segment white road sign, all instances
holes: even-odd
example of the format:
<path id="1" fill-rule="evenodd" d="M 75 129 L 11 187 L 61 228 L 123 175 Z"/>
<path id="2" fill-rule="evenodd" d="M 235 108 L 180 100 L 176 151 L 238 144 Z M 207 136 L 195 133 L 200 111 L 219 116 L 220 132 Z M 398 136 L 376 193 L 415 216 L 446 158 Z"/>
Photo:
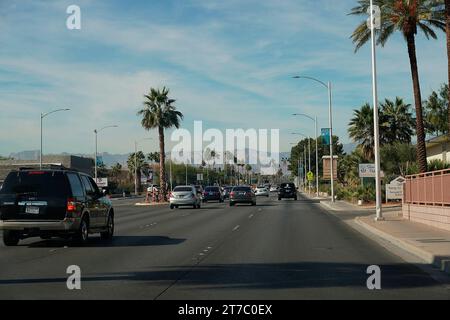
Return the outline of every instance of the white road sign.
<path id="1" fill-rule="evenodd" d="M 375 178 L 376 175 L 375 164 L 359 164 L 359 177 L 362 178 Z M 384 173 L 382 170 L 380 173 L 382 178 L 384 177 Z"/>

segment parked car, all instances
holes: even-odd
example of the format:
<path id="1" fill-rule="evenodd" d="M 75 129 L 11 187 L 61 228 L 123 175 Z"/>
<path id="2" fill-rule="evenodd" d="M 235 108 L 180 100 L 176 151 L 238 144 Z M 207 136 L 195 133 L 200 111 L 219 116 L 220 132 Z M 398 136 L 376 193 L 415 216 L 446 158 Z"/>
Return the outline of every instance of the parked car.
<path id="1" fill-rule="evenodd" d="M 254 206 L 256 205 L 256 196 L 255 194 L 249 186 L 237 186 L 232 188 L 232 190 L 230 194 L 230 206 L 233 206 L 238 203 L 246 203 L 250 204 Z"/>
<path id="2" fill-rule="evenodd" d="M 0 191 L 0 228 L 3 232 L 3 241 L 6 246 L 16 246 L 20 240 L 31 237 L 40 237 L 45 240 L 53 237 L 74 238 L 81 244 L 87 243 L 89 234 L 100 233 L 102 239 L 107 240 L 112 239 L 114 232 L 114 210 L 110 200 L 100 190 L 92 178 L 85 174 L 68 170 L 25 170 L 13 171 L 9 173 Z"/>
<path id="3" fill-rule="evenodd" d="M 225 186 L 227 187 L 224 187 L 224 190 L 223 195 L 224 199 L 229 199 L 230 197 L 230 193 L 233 187 L 229 186 Z"/>
<path id="4" fill-rule="evenodd" d="M 258 186 L 255 191 L 255 195 L 257 196 L 261 196 L 268 197 L 270 196 L 269 191 L 266 187 L 262 186 Z"/>
<path id="5" fill-rule="evenodd" d="M 224 202 L 224 199 L 223 194 L 218 186 L 209 186 L 205 188 L 203 195 L 203 202 L 214 201 Z"/>
<path id="6" fill-rule="evenodd" d="M 271 186 L 270 188 L 270 192 L 278 192 L 279 187 L 277 186 Z"/>
<path id="7" fill-rule="evenodd" d="M 283 199 L 292 199 L 297 200 L 298 198 L 297 193 L 297 189 L 294 183 L 282 183 L 279 188 L 278 193 L 278 199 L 279 201 Z"/>
<path id="8" fill-rule="evenodd" d="M 201 209 L 201 200 L 197 193 L 196 187 L 192 186 L 176 186 L 170 195 L 170 209 L 178 208 L 181 206 L 192 206 L 195 210 L 196 208 Z"/>

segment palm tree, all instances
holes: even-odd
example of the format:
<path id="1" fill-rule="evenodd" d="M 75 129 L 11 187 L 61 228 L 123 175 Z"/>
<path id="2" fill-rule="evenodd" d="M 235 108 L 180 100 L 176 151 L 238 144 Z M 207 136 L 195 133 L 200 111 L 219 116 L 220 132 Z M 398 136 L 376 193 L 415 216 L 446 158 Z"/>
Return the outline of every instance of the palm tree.
<path id="1" fill-rule="evenodd" d="M 183 114 L 173 106 L 176 100 L 169 98 L 169 89 L 164 87 L 163 90 L 151 88 L 149 93 L 145 95 L 144 108 L 137 113 L 142 117 L 141 123 L 144 129 L 149 130 L 154 128 L 158 129 L 160 152 L 160 188 L 164 198 L 164 201 L 167 201 L 166 188 L 167 182 L 166 184 L 165 160 L 165 151 L 164 130 L 170 128 L 174 127 L 178 129 L 180 126 L 180 122 L 183 118 Z"/>
<path id="2" fill-rule="evenodd" d="M 399 31 L 406 40 L 410 63 L 413 86 L 416 115 L 417 148 L 420 171 L 425 172 L 427 167 L 424 124 L 423 119 L 422 102 L 416 51 L 416 36 L 419 29 L 422 31 L 427 39 L 432 38 L 436 40 L 437 36 L 433 28 L 436 28 L 444 31 L 446 26 L 443 14 L 437 14 L 436 10 L 437 6 L 435 2 L 428 0 L 374 0 L 374 4 L 381 8 L 381 29 L 376 32 L 378 37 L 377 42 L 384 46 L 394 32 Z M 351 36 L 357 51 L 371 39 L 371 31 L 364 20 L 355 30 Z M 359 0 L 357 6 L 351 10 L 351 15 L 362 15 L 366 16 L 370 6 L 370 0 Z"/>
<path id="3" fill-rule="evenodd" d="M 385 99 L 385 103 L 381 103 L 381 111 L 382 115 L 381 117 L 384 122 L 381 126 L 387 128 L 383 134 L 386 143 L 391 144 L 398 142 L 403 143 L 410 143 L 414 132 L 414 120 L 412 115 L 409 111 L 411 106 L 410 104 L 405 104 L 402 98 L 396 97 L 395 101 Z"/>
<path id="4" fill-rule="evenodd" d="M 122 165 L 120 163 L 116 163 L 111 169 L 111 173 L 112 175 L 115 179 L 119 179 L 118 178 L 122 170 Z"/>
<path id="5" fill-rule="evenodd" d="M 354 110 L 354 117 L 350 120 L 348 129 L 349 137 L 359 144 L 362 152 L 367 159 L 374 159 L 374 155 L 373 114 L 373 108 L 367 103 L 358 110 Z M 383 124 L 383 121 L 380 121 L 380 124 Z M 384 131 L 380 130 L 380 134 Z M 382 140 L 380 137 L 380 143 Z"/>
<path id="6" fill-rule="evenodd" d="M 144 152 L 140 151 L 136 154 L 134 153 L 130 154 L 127 160 L 127 166 L 129 170 L 129 174 L 130 178 L 134 177 L 134 173 L 136 172 L 137 176 L 137 181 L 138 185 L 140 185 L 141 177 L 141 172 L 148 169 L 148 165 L 145 161 L 145 157 Z"/>
<path id="7" fill-rule="evenodd" d="M 427 133 L 430 134 L 439 136 L 440 134 L 444 134 L 448 133 L 448 121 L 447 117 L 448 109 L 448 85 L 444 84 L 440 89 L 439 92 L 433 91 L 429 97 L 425 102 L 424 108 L 425 118 L 425 128 Z"/>

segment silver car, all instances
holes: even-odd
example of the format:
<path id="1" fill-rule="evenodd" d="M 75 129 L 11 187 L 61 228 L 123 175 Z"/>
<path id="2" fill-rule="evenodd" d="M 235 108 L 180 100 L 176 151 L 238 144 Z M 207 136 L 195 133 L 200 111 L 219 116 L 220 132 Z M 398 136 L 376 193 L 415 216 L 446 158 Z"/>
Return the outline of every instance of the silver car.
<path id="1" fill-rule="evenodd" d="M 201 199 L 197 192 L 195 186 L 176 186 L 170 195 L 170 209 L 178 208 L 181 206 L 191 206 L 195 209 L 201 209 Z"/>

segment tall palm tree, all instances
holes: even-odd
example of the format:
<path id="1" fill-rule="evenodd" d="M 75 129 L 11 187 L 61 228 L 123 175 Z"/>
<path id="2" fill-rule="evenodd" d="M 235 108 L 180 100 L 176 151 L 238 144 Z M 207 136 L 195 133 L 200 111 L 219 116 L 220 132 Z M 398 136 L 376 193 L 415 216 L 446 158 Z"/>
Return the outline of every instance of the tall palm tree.
<path id="1" fill-rule="evenodd" d="M 418 161 L 421 173 L 427 170 L 426 148 L 425 143 L 425 133 L 423 119 L 422 102 L 416 51 L 416 36 L 419 29 L 423 32 L 426 38 L 437 38 L 434 28 L 445 31 L 446 26 L 443 14 L 439 14 L 436 10 L 437 6 L 435 2 L 428 0 L 374 0 L 374 4 L 381 8 L 381 29 L 376 31 L 378 44 L 384 46 L 394 32 L 397 31 L 401 32 L 406 41 L 408 50 L 413 86 L 416 115 L 417 148 L 418 156 Z M 371 31 L 368 27 L 366 21 L 363 21 L 355 30 L 351 36 L 357 51 L 371 39 Z M 367 18 L 367 12 L 370 7 L 370 0 L 359 0 L 357 6 L 351 10 L 351 15 L 363 15 Z"/>
<path id="2" fill-rule="evenodd" d="M 383 135 L 386 143 L 391 144 L 398 142 L 405 143 L 410 143 L 414 132 L 414 119 L 410 111 L 411 104 L 405 104 L 402 98 L 396 97 L 395 101 L 385 99 L 385 103 L 381 103 L 382 120 L 384 120 L 383 127 L 387 127 Z"/>
<path id="3" fill-rule="evenodd" d="M 151 88 L 149 93 L 145 95 L 144 108 L 137 113 L 142 117 L 141 123 L 144 129 L 149 130 L 155 128 L 158 130 L 160 150 L 160 184 L 161 192 L 163 193 L 164 201 L 167 201 L 166 188 L 167 182 L 166 184 L 165 160 L 165 151 L 164 130 L 170 128 L 174 127 L 178 129 L 180 127 L 180 123 L 184 115 L 173 106 L 176 100 L 169 98 L 169 89 L 163 86 L 163 90 Z"/>

